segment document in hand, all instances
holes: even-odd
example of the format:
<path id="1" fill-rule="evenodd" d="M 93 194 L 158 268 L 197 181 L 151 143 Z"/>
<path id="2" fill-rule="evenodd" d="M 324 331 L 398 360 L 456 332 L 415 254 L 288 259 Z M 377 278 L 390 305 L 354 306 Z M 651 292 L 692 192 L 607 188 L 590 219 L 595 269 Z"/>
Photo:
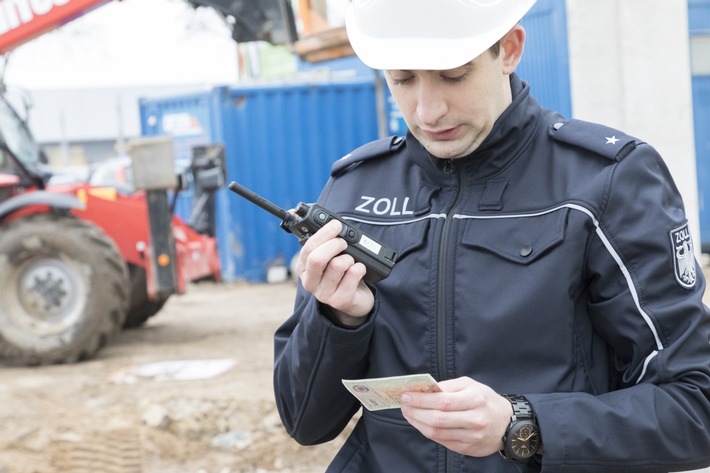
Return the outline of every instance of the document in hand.
<path id="1" fill-rule="evenodd" d="M 386 409 L 401 408 L 401 395 L 407 392 L 442 392 L 434 378 L 429 374 L 416 374 L 412 375 L 378 378 L 354 380 L 341 380 L 346 388 L 362 403 L 364 407 L 371 411 Z"/>

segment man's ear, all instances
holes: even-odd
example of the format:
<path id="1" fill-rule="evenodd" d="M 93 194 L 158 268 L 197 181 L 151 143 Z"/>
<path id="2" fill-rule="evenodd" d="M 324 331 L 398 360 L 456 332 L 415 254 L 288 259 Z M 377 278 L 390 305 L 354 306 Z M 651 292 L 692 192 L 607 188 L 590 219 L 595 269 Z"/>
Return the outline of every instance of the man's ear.
<path id="1" fill-rule="evenodd" d="M 516 24 L 501 40 L 501 48 L 500 52 L 502 60 L 504 74 L 509 75 L 513 73 L 519 64 L 522 57 L 526 35 L 524 28 L 520 24 Z"/>

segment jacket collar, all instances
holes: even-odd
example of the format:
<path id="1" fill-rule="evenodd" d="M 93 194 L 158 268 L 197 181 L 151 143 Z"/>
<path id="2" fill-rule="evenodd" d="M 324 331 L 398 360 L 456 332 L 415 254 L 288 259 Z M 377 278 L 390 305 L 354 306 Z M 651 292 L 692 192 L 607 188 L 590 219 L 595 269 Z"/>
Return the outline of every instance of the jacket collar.
<path id="1" fill-rule="evenodd" d="M 444 169 L 448 162 L 454 162 L 454 169 L 461 171 L 474 180 L 486 179 L 496 174 L 513 162 L 528 145 L 533 136 L 539 120 L 541 108 L 537 102 L 530 95 L 530 87 L 528 83 L 521 80 L 516 74 L 511 74 L 510 79 L 513 98 L 512 102 L 496 121 L 490 133 L 477 149 L 469 155 L 455 160 L 443 160 L 430 155 L 411 133 L 407 133 L 406 141 L 415 148 L 423 150 L 440 170 Z"/>

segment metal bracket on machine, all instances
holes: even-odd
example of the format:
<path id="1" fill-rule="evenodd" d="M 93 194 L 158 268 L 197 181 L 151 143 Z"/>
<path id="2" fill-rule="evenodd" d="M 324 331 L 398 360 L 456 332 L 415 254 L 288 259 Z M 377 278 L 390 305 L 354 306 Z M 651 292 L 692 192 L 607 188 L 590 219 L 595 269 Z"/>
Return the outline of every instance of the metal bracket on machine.
<path id="1" fill-rule="evenodd" d="M 149 263 L 146 268 L 146 275 L 148 282 L 148 292 L 161 298 L 178 292 L 176 253 L 176 246 L 172 226 L 172 213 L 167 191 L 178 189 L 178 179 L 174 167 L 173 140 L 169 137 L 153 137 L 131 140 L 128 144 L 128 151 L 132 159 L 133 182 L 136 189 L 145 189 L 150 233 L 149 256 Z"/>

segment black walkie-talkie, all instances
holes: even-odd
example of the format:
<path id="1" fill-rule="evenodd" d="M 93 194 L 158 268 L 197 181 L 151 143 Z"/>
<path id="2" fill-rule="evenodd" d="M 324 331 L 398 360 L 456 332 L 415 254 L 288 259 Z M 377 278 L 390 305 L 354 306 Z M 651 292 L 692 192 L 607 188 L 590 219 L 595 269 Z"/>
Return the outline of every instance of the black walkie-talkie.
<path id="1" fill-rule="evenodd" d="M 297 236 L 301 245 L 320 228 L 333 219 L 340 221 L 343 226 L 339 236 L 349 243 L 344 253 L 352 256 L 356 261 L 364 264 L 368 270 L 363 280 L 369 283 L 374 283 L 387 277 L 396 262 L 396 252 L 390 248 L 370 237 L 332 212 L 317 204 L 311 204 L 299 203 L 295 209 L 296 216 L 283 209 L 238 183 L 233 181 L 228 185 L 228 189 L 241 196 L 282 220 L 281 226 L 284 230 Z"/>

